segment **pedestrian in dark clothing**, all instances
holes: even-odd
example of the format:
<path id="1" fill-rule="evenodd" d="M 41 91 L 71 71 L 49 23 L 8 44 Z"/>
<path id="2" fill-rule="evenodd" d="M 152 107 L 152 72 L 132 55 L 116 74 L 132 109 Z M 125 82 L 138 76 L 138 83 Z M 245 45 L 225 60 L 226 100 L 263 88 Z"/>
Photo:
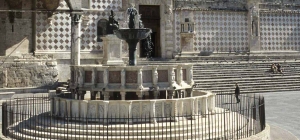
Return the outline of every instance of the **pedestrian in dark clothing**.
<path id="1" fill-rule="evenodd" d="M 236 99 L 238 104 L 240 101 L 239 97 L 238 97 L 240 93 L 240 89 L 238 85 L 238 83 L 236 83 L 235 94 Z"/>
<path id="2" fill-rule="evenodd" d="M 283 71 L 280 64 L 278 62 L 277 67 L 278 73 L 279 71 L 282 75 Z"/>

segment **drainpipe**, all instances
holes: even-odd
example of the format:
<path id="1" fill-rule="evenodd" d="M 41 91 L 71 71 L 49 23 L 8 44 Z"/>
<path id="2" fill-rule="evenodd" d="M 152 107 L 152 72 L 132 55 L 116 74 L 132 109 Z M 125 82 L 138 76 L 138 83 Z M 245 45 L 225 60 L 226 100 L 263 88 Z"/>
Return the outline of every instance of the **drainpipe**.
<path id="1" fill-rule="evenodd" d="M 35 55 L 36 45 L 36 11 L 35 13 L 36 9 L 37 0 L 32 0 L 32 10 L 35 12 L 32 12 L 32 42 L 31 40 L 32 44 L 29 48 L 29 53 L 33 53 L 33 55 Z"/>

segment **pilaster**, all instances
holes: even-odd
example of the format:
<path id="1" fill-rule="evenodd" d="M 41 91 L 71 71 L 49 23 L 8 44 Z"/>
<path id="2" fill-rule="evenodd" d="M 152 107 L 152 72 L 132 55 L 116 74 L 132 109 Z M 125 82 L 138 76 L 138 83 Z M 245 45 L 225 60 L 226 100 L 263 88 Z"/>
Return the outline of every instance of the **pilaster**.
<path id="1" fill-rule="evenodd" d="M 142 71 L 141 67 L 138 71 L 138 82 L 139 90 L 142 90 L 143 88 L 143 78 Z"/>
<path id="2" fill-rule="evenodd" d="M 150 103 L 150 117 L 152 118 L 151 122 L 153 123 L 157 123 L 156 119 L 155 110 L 155 105 L 156 101 L 155 100 L 151 100 Z"/>
<path id="3" fill-rule="evenodd" d="M 249 51 L 260 51 L 260 37 L 259 20 L 259 3 L 256 1 L 248 0 L 247 7 L 248 5 L 248 32 L 250 33 L 249 36 Z"/>

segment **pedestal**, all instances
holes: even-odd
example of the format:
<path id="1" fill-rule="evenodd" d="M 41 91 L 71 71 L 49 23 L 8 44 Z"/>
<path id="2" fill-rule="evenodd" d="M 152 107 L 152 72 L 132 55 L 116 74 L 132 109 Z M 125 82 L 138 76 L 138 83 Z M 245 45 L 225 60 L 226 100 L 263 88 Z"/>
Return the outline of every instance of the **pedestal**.
<path id="1" fill-rule="evenodd" d="M 117 35 L 107 35 L 103 37 L 100 38 L 102 39 L 104 44 L 103 49 L 103 60 L 102 64 L 107 65 L 123 65 L 124 63 L 122 59 L 122 44 L 120 39 L 115 36 Z"/>
<path id="2" fill-rule="evenodd" d="M 261 51 L 260 44 L 260 37 L 258 36 L 252 36 L 252 38 L 250 40 L 250 50 L 248 50 L 252 52 L 255 51 L 253 52 L 257 51 Z"/>
<path id="3" fill-rule="evenodd" d="M 194 33 L 180 33 L 181 37 L 181 49 L 182 53 L 187 52 L 193 52 L 194 50 L 194 46 L 193 41 Z"/>

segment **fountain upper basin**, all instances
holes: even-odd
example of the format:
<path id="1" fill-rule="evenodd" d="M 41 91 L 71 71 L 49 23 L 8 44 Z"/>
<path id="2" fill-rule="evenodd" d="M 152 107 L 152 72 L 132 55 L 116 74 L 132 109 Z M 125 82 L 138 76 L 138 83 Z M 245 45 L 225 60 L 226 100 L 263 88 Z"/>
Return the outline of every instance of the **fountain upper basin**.
<path id="1" fill-rule="evenodd" d="M 114 30 L 115 35 L 119 38 L 123 40 L 129 41 L 130 40 L 141 40 L 146 38 L 151 33 L 151 29 L 149 28 L 132 29 L 127 29 L 126 28 L 122 29 Z"/>

